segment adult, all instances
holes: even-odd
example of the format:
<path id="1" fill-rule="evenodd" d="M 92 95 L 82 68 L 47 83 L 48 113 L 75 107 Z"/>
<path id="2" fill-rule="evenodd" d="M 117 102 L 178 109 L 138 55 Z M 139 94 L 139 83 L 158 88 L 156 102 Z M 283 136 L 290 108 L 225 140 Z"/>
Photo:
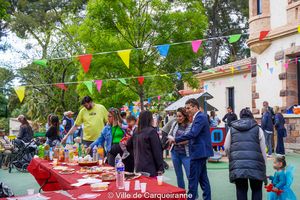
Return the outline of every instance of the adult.
<path id="1" fill-rule="evenodd" d="M 100 146 L 104 147 L 107 158 L 108 164 L 112 166 L 115 166 L 115 158 L 119 153 L 121 157 L 123 153 L 121 148 L 119 144 L 125 133 L 125 131 L 121 128 L 122 120 L 119 110 L 114 108 L 110 108 L 108 112 L 108 123 L 104 128 L 101 133 L 99 138 L 88 147 L 87 150 L 88 154 L 94 147 L 95 146 Z M 133 172 L 134 167 L 133 160 L 132 152 L 130 152 L 130 154 L 125 160 L 124 158 L 125 170 L 128 171 Z"/>
<path id="2" fill-rule="evenodd" d="M 185 189 L 185 185 L 183 175 L 182 165 L 184 167 L 186 176 L 189 177 L 190 171 L 190 163 L 189 148 L 188 141 L 185 141 L 178 144 L 173 145 L 171 149 L 171 156 L 176 175 L 177 179 L 177 183 L 178 187 Z M 191 125 L 189 122 L 189 117 L 185 109 L 186 108 L 179 108 L 177 111 L 177 121 L 175 121 L 172 125 L 169 135 L 173 137 L 178 137 L 190 131 Z"/>
<path id="3" fill-rule="evenodd" d="M 108 112 L 104 106 L 99 104 L 95 104 L 90 96 L 86 96 L 82 99 L 81 103 L 83 107 L 84 106 L 80 111 L 77 117 L 74 125 L 65 136 L 62 141 L 62 143 L 65 143 L 69 135 L 74 133 L 81 124 L 85 125 L 84 126 L 83 143 L 86 146 L 90 146 L 98 137 L 100 132 L 101 132 L 105 125 L 107 121 Z"/>
<path id="4" fill-rule="evenodd" d="M 197 198 L 198 183 L 200 183 L 201 188 L 203 191 L 203 200 L 211 200 L 211 190 L 209 181 L 207 173 L 207 169 L 206 164 L 208 158 L 214 155 L 213 152 L 209 127 L 209 122 L 207 119 L 207 114 L 200 111 L 200 106 L 198 101 L 194 98 L 189 100 L 185 103 L 185 107 L 188 114 L 193 117 L 193 121 L 191 129 L 188 133 L 182 135 L 175 138 L 175 142 L 178 144 L 183 141 L 190 140 L 190 162 L 190 169 L 188 198 L 193 200 Z M 174 142 L 174 138 L 170 138 L 170 142 Z"/>
<path id="5" fill-rule="evenodd" d="M 258 200 L 262 200 L 262 184 L 266 177 L 266 162 L 265 143 L 264 134 L 263 130 L 259 127 L 257 123 L 254 119 L 253 115 L 249 109 L 242 109 L 240 113 L 240 120 L 231 123 L 232 126 L 228 132 L 226 137 L 225 144 L 225 150 L 229 159 L 229 177 L 231 183 L 235 183 L 236 187 L 236 192 L 237 200 L 243 200 L 247 199 L 248 181 L 250 181 L 250 185 L 252 192 L 252 199 Z"/>
<path id="6" fill-rule="evenodd" d="M 228 107 L 227 108 L 227 113 L 223 118 L 222 120 L 225 124 L 226 131 L 227 133 L 230 127 L 231 127 L 231 123 L 236 120 L 237 120 L 237 116 L 233 111 L 232 107 L 230 106 Z"/>
<path id="7" fill-rule="evenodd" d="M 54 115 L 51 115 L 50 120 L 50 126 L 46 133 L 47 141 L 47 145 L 48 143 L 50 147 L 53 147 L 60 143 L 60 141 L 59 120 L 58 116 Z"/>
<path id="8" fill-rule="evenodd" d="M 278 106 L 276 106 L 274 107 L 275 117 L 275 128 L 277 132 L 277 139 L 276 154 L 285 155 L 285 150 L 283 138 L 286 137 L 286 129 L 284 125 L 285 125 L 285 120 L 283 115 L 282 115 Z"/>
<path id="9" fill-rule="evenodd" d="M 4 129 L 0 129 L 0 154 L 1 158 L 2 169 L 8 169 L 9 162 L 9 158 L 11 155 L 13 150 L 13 146 L 9 139 L 5 134 L 5 130 Z M 1 164 L 0 166 L 1 168 Z"/>
<path id="10" fill-rule="evenodd" d="M 123 111 L 122 111 L 120 115 L 122 119 L 122 123 L 125 125 L 127 125 L 127 119 L 126 121 L 127 113 Z"/>
<path id="11" fill-rule="evenodd" d="M 141 172 L 148 173 L 152 177 L 162 174 L 164 170 L 163 165 L 163 152 L 161 143 L 157 132 L 153 126 L 153 114 L 149 111 L 142 111 L 139 116 L 137 132 L 136 130 L 133 135 L 127 142 L 127 149 L 133 149 L 134 159 L 134 167 L 136 172 Z"/>
<path id="12" fill-rule="evenodd" d="M 63 134 L 61 135 L 65 136 L 70 130 L 74 125 L 74 121 L 73 117 L 74 113 L 71 111 L 66 111 L 68 112 L 64 112 L 64 115 L 62 120 Z M 66 143 L 73 143 L 73 136 L 71 135 L 69 135 L 67 139 Z"/>
<path id="13" fill-rule="evenodd" d="M 261 127 L 264 132 L 265 140 L 268 151 L 268 157 L 272 157 L 272 144 L 273 132 L 273 128 L 272 115 L 266 107 L 263 107 L 262 110 L 262 112 Z"/>
<path id="14" fill-rule="evenodd" d="M 50 119 L 52 114 L 49 114 L 47 117 L 47 122 L 45 126 L 46 131 L 50 128 L 51 124 Z"/>
<path id="15" fill-rule="evenodd" d="M 210 126 L 213 127 L 218 127 L 218 126 L 221 122 L 221 121 L 216 114 L 216 112 L 215 111 L 211 111 L 210 114 L 209 121 L 210 119 Z"/>
<path id="16" fill-rule="evenodd" d="M 273 108 L 268 105 L 270 104 L 266 101 L 263 102 L 263 107 L 267 109 L 271 114 L 273 121 L 274 121 L 275 114 Z"/>
<path id="17" fill-rule="evenodd" d="M 18 136 L 17 135 L 17 139 L 19 139 L 25 142 L 25 143 L 29 143 L 33 138 L 33 132 L 32 128 L 28 122 L 25 116 L 23 115 L 19 115 L 17 119 L 21 123 Z"/>

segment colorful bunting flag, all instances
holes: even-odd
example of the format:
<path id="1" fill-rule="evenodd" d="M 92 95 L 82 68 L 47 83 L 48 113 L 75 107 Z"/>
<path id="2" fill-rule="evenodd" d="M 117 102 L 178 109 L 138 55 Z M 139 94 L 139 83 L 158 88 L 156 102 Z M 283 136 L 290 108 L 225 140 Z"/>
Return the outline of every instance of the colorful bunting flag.
<path id="1" fill-rule="evenodd" d="M 233 74 L 234 74 L 235 69 L 232 65 L 232 67 L 230 67 L 232 75 Z"/>
<path id="2" fill-rule="evenodd" d="M 93 95 L 93 82 L 91 81 L 84 81 L 84 83 L 88 89 L 91 95 L 92 93 Z"/>
<path id="3" fill-rule="evenodd" d="M 278 62 L 276 60 L 275 62 L 275 66 L 278 66 Z"/>
<path id="4" fill-rule="evenodd" d="M 273 74 L 274 68 L 273 67 L 269 69 L 271 74 Z"/>
<path id="5" fill-rule="evenodd" d="M 269 63 L 266 63 L 267 69 L 269 69 Z"/>
<path id="6" fill-rule="evenodd" d="M 100 80 L 95 80 L 95 81 L 97 88 L 98 92 L 100 92 L 102 87 L 102 82 L 104 81 Z"/>
<path id="7" fill-rule="evenodd" d="M 55 86 L 61 89 L 66 91 L 67 89 L 66 85 L 63 83 L 57 83 L 59 84 L 55 84 Z"/>
<path id="8" fill-rule="evenodd" d="M 207 72 L 211 73 L 215 73 L 215 70 L 213 69 L 208 69 Z"/>
<path id="9" fill-rule="evenodd" d="M 241 70 L 241 66 L 238 66 L 237 69 L 239 72 Z"/>
<path id="10" fill-rule="evenodd" d="M 177 78 L 179 80 L 181 80 L 182 76 L 180 72 L 176 72 Z"/>
<path id="11" fill-rule="evenodd" d="M 148 98 L 148 104 L 151 104 L 151 98 Z"/>
<path id="12" fill-rule="evenodd" d="M 202 44 L 202 40 L 194 40 L 193 42 L 192 40 L 192 44 L 191 42 L 192 46 L 193 52 L 196 53 L 198 52 L 199 48 L 201 45 Z"/>
<path id="13" fill-rule="evenodd" d="M 249 63 L 248 68 L 250 71 L 251 69 L 251 65 Z"/>
<path id="14" fill-rule="evenodd" d="M 119 56 L 127 67 L 129 68 L 130 58 L 131 49 L 127 49 L 129 50 L 125 50 L 119 51 L 117 52 Z"/>
<path id="15" fill-rule="evenodd" d="M 259 40 L 261 41 L 268 35 L 269 31 L 268 30 L 266 31 L 261 31 L 260 33 Z"/>
<path id="16" fill-rule="evenodd" d="M 157 49 L 161 56 L 166 57 L 168 54 L 169 49 L 170 45 L 169 44 L 165 44 L 163 45 L 159 45 L 158 44 Z"/>
<path id="17" fill-rule="evenodd" d="M 90 70 L 89 69 L 91 62 L 92 58 L 92 54 L 84 54 L 86 55 L 82 55 L 78 56 L 78 58 L 80 62 L 85 73 L 86 73 Z"/>
<path id="18" fill-rule="evenodd" d="M 125 79 L 123 78 L 119 78 L 121 79 L 118 79 L 122 84 L 127 85 L 127 83 Z"/>
<path id="19" fill-rule="evenodd" d="M 260 65 L 258 64 L 257 66 L 260 72 L 262 72 L 262 69 Z"/>
<path id="20" fill-rule="evenodd" d="M 300 33 L 300 24 L 298 27 L 298 33 Z"/>
<path id="21" fill-rule="evenodd" d="M 204 90 L 207 91 L 208 89 L 208 85 L 204 85 Z"/>
<path id="22" fill-rule="evenodd" d="M 285 69 L 287 70 L 289 66 L 289 63 L 287 61 L 284 65 Z"/>
<path id="23" fill-rule="evenodd" d="M 233 34 L 235 35 L 230 35 L 228 40 L 230 44 L 231 43 L 234 43 L 238 41 L 239 41 L 240 37 L 241 39 L 241 34 Z"/>
<path id="24" fill-rule="evenodd" d="M 169 78 L 170 77 L 166 74 L 163 74 L 159 76 L 164 77 L 165 77 Z"/>
<path id="25" fill-rule="evenodd" d="M 141 76 L 137 78 L 140 85 L 143 85 L 144 79 L 144 78 L 145 77 Z"/>
<path id="26" fill-rule="evenodd" d="M 34 60 L 33 63 L 39 65 L 46 67 L 47 65 L 47 60 L 45 59 L 42 59 L 38 60 Z"/>
<path id="27" fill-rule="evenodd" d="M 14 87 L 14 89 L 21 103 L 22 103 L 23 100 L 25 96 L 25 86 L 21 86 L 17 87 Z"/>
<path id="28" fill-rule="evenodd" d="M 248 74 L 247 73 L 243 75 L 243 78 L 247 78 Z"/>
<path id="29" fill-rule="evenodd" d="M 161 97 L 162 96 L 159 96 L 157 97 L 160 102 Z"/>

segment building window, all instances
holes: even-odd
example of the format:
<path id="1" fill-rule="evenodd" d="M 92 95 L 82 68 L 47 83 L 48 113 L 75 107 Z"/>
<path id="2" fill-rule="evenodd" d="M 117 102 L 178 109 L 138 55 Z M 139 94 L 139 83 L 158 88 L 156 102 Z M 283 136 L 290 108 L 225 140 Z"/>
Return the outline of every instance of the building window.
<path id="1" fill-rule="evenodd" d="M 257 0 L 257 15 L 263 14 L 262 13 L 262 0 Z"/>
<path id="2" fill-rule="evenodd" d="M 230 106 L 233 110 L 233 112 L 235 107 L 234 98 L 234 87 L 231 87 L 227 88 L 227 98 L 228 106 Z"/>

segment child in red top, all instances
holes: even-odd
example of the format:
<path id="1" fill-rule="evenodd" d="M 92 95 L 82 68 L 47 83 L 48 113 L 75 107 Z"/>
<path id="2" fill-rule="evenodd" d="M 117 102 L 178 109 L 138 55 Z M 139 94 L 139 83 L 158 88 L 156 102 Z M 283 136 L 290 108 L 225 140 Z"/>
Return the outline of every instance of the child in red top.
<path id="1" fill-rule="evenodd" d="M 136 128 L 136 118 L 133 116 L 131 115 L 126 118 L 128 126 L 128 127 L 124 136 L 121 140 L 119 144 L 123 152 L 122 159 L 123 159 L 127 158 L 130 154 L 127 150 L 126 148 L 127 142 L 132 135 Z"/>

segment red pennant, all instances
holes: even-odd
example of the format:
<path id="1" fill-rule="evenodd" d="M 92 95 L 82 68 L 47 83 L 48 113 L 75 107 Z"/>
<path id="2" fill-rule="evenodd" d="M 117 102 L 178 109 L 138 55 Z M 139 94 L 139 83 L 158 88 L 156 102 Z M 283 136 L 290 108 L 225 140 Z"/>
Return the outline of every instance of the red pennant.
<path id="1" fill-rule="evenodd" d="M 269 63 L 266 63 L 267 67 L 268 70 L 269 68 Z"/>
<path id="2" fill-rule="evenodd" d="M 251 70 L 251 65 L 248 65 L 248 69 Z"/>
<path id="3" fill-rule="evenodd" d="M 269 31 L 261 31 L 260 34 L 259 40 L 261 41 L 268 35 Z"/>
<path id="4" fill-rule="evenodd" d="M 145 77 L 141 76 L 137 78 L 140 85 L 143 85 L 144 79 L 144 78 Z"/>
<path id="5" fill-rule="evenodd" d="M 55 84 L 55 86 L 61 89 L 66 91 L 67 89 L 66 85 L 63 83 L 57 83 L 59 84 Z"/>
<path id="6" fill-rule="evenodd" d="M 247 74 L 244 74 L 243 77 L 246 78 L 247 78 Z"/>
<path id="7" fill-rule="evenodd" d="M 88 54 L 84 55 L 80 55 L 78 58 L 82 66 L 85 73 L 86 73 L 90 70 L 89 69 L 92 58 L 92 54 Z"/>

